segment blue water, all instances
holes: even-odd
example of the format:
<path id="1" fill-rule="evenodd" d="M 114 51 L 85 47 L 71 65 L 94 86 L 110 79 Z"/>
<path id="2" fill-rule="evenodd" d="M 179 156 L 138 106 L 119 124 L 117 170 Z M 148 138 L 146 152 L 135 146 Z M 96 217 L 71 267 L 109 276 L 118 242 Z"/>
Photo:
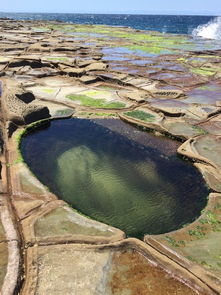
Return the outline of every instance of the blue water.
<path id="1" fill-rule="evenodd" d="M 125 26 L 130 27 L 136 29 L 157 31 L 165 33 L 186 34 L 192 34 L 193 30 L 197 28 L 198 26 L 207 24 L 216 18 L 213 16 L 191 16 L 169 15 L 131 15 L 109 14 L 77 14 L 39 13 L 0 13 L 0 17 L 7 17 L 15 19 L 36 20 L 56 20 L 80 24 L 103 24 L 115 26 Z"/>

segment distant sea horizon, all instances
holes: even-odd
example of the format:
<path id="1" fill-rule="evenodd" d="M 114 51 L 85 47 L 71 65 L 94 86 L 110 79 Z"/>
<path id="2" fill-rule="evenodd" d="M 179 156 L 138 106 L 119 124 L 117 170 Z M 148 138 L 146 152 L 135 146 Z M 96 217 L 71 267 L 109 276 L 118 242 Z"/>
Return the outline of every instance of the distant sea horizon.
<path id="1" fill-rule="evenodd" d="M 183 34 L 187 34 L 192 35 L 193 31 L 200 26 L 204 26 L 212 22 L 216 21 L 217 16 L 201 15 L 178 15 L 170 14 L 172 15 L 160 14 L 119 14 L 85 13 L 18 13 L 12 13 L 0 12 L 0 18 L 4 18 L 7 17 L 12 19 L 23 20 L 44 20 L 59 21 L 68 23 L 81 24 L 104 25 L 118 26 L 122 26 L 129 27 L 134 29 L 143 30 L 157 31 L 162 33 Z"/>
<path id="2" fill-rule="evenodd" d="M 1 14 L 45 14 L 75 14 L 98 15 L 102 14 L 103 15 L 141 15 L 146 16 L 150 15 L 155 16 L 197 16 L 205 16 L 216 17 L 221 16 L 221 12 L 218 14 L 203 13 L 195 14 L 190 12 L 186 13 L 177 13 L 173 12 L 169 13 L 157 13 L 151 12 L 147 13 L 143 12 L 126 12 L 122 13 L 118 12 L 119 13 L 109 12 L 71 12 L 73 13 L 67 12 L 30 12 L 26 11 L 14 12 L 4 11 L 0 11 Z"/>

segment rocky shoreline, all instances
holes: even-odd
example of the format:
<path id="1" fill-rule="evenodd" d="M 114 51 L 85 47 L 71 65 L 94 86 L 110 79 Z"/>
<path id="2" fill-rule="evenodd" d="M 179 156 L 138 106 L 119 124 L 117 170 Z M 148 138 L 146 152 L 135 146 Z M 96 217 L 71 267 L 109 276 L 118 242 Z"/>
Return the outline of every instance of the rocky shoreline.
<path id="1" fill-rule="evenodd" d="M 58 22 L 20 21 L 0 19 L 0 94 L 1 98 L 0 145 L 1 154 L 0 205 L 0 294 L 121 294 L 221 294 L 221 255 L 219 247 L 221 226 L 221 165 L 220 161 L 221 111 L 221 52 L 217 44 L 180 35 L 171 35 L 105 26 L 73 25 Z M 21 137 L 27 128 L 33 128 L 46 120 L 73 117 L 89 118 L 117 118 L 150 131 L 177 139 L 181 142 L 178 153 L 192 162 L 202 174 L 211 191 L 207 206 L 197 220 L 181 229 L 167 234 L 152 236 L 146 235 L 143 241 L 132 238 L 127 239 L 122 231 L 82 216 L 50 192 L 31 173 L 23 161 L 19 148 Z"/>

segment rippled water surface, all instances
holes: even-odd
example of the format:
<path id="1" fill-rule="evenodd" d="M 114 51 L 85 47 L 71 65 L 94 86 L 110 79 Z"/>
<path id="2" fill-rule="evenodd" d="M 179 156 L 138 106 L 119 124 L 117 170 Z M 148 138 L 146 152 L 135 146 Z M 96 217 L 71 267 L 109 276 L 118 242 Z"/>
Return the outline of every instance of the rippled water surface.
<path id="1" fill-rule="evenodd" d="M 176 156 L 177 142 L 140 131 L 118 120 L 100 120 L 70 119 L 68 120 L 54 121 L 25 137 L 22 142 L 22 152 L 26 162 L 39 179 L 61 198 L 68 202 L 77 210 L 95 219 L 119 228 L 125 231 L 129 236 L 142 237 L 145 233 L 156 234 L 168 232 L 194 220 L 205 206 L 208 193 L 201 176 L 191 164 L 180 159 Z"/>

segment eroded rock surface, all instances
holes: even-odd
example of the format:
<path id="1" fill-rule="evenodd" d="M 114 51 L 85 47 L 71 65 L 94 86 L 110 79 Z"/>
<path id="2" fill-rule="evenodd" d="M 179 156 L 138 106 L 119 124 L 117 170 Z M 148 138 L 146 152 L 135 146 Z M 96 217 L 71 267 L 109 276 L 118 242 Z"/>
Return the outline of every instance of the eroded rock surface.
<path id="1" fill-rule="evenodd" d="M 89 219 L 70 209 L 37 180 L 24 164 L 18 146 L 26 127 L 30 128 L 42 121 L 46 124 L 48 119 L 67 118 L 72 116 L 92 118 L 118 117 L 127 122 L 151 131 L 178 139 L 183 143 L 178 150 L 181 155 L 191 159 L 204 176 L 207 183 L 213 192 L 221 192 L 220 142 L 221 128 L 221 45 L 205 40 L 194 40 L 188 36 L 164 34 L 104 26 L 76 25 L 53 22 L 2 20 L 0 22 L 1 37 L 0 44 L 0 92 L 1 102 L 0 125 L 0 168 L 1 172 L 0 221 L 0 294 L 122 294 L 221 294 L 221 268 L 219 247 L 221 218 L 220 211 L 220 194 L 210 194 L 208 206 L 197 221 L 178 231 L 158 236 L 146 236 L 144 241 L 152 246 L 150 247 L 135 239 L 129 242 L 121 231 Z"/>

